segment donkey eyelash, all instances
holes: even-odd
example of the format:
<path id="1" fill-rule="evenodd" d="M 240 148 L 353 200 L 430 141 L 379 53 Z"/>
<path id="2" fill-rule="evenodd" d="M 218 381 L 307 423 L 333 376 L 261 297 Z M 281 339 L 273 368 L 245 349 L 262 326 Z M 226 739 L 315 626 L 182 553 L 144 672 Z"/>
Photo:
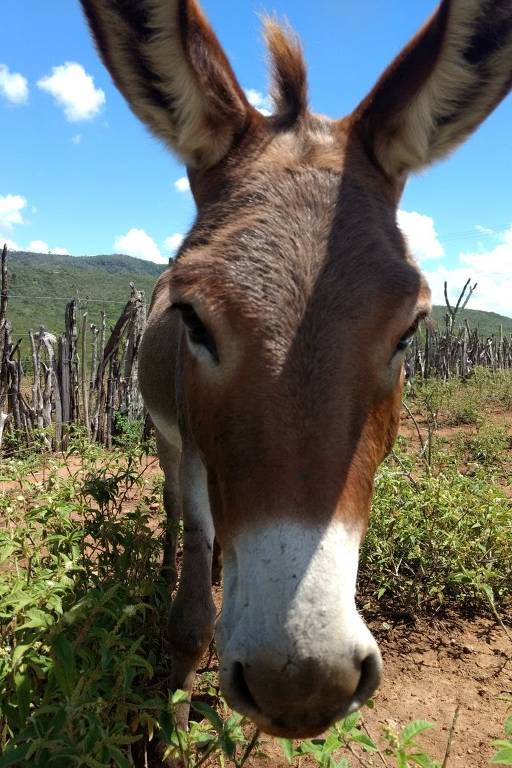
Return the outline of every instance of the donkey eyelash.
<path id="1" fill-rule="evenodd" d="M 220 362 L 216 344 L 214 338 L 196 312 L 192 305 L 184 302 L 177 302 L 172 305 L 172 309 L 179 311 L 182 319 L 187 329 L 188 336 L 191 343 L 197 345 L 206 349 L 216 363 Z"/>
<path id="2" fill-rule="evenodd" d="M 404 351 L 411 345 L 412 341 L 421 321 L 425 319 L 427 313 L 422 313 L 418 315 L 414 322 L 407 331 L 400 339 L 397 344 L 396 350 L 400 352 L 400 351 Z"/>

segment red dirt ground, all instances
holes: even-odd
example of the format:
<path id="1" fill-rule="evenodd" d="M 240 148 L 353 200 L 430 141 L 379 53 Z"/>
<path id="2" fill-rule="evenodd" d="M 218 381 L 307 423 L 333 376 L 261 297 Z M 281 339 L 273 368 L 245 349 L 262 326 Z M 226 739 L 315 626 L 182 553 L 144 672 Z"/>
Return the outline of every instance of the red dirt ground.
<path id="1" fill-rule="evenodd" d="M 426 719 L 436 726 L 420 738 L 419 743 L 433 759 L 442 764 L 455 711 L 459 707 L 447 768 L 484 768 L 493 754 L 492 741 L 503 737 L 503 726 L 507 713 L 507 704 L 501 698 L 512 695 L 512 640 L 497 622 L 486 619 L 463 619 L 455 617 L 449 621 L 439 622 L 418 621 L 413 625 L 397 624 L 390 627 L 382 622 L 370 622 L 370 626 L 379 641 L 384 661 L 384 679 L 376 696 L 374 710 L 364 708 L 364 723 L 373 739 L 380 742 L 382 727 L 390 723 L 400 728 L 415 719 Z M 261 756 L 249 758 L 247 768 L 268 768 L 269 760 L 274 768 L 285 768 L 287 764 L 279 744 L 269 736 L 261 739 Z M 382 765 L 380 758 L 365 753 L 366 764 L 374 766 Z M 200 671 L 217 670 L 216 662 L 210 659 Z M 313 762 L 307 757 L 301 759 L 301 768 L 312 768 Z"/>
<path id="2" fill-rule="evenodd" d="M 411 626 L 399 624 L 390 627 L 382 622 L 372 622 L 370 626 L 379 639 L 385 665 L 383 684 L 375 700 L 375 709 L 364 711 L 364 721 L 373 738 L 378 736 L 383 725 L 391 721 L 402 727 L 412 719 L 422 718 L 436 723 L 436 728 L 424 735 L 420 741 L 432 756 L 442 763 L 455 710 L 460 706 L 448 768 L 485 768 L 492 754 L 491 741 L 503 736 L 503 723 L 507 714 L 507 704 L 499 698 L 512 695 L 512 652 L 511 629 L 507 633 L 496 621 L 455 618 L 449 623 L 419 621 Z M 283 768 L 287 765 L 277 741 L 264 737 L 260 751 L 268 758 L 250 757 L 247 768 L 265 768 L 271 762 L 275 768 Z M 403 419 L 400 433 L 416 441 L 415 428 L 408 419 Z M 152 476 L 159 473 L 157 461 L 150 457 L 147 461 L 146 474 Z M 512 427 L 512 414 L 496 418 L 497 423 Z M 366 755 L 365 760 L 368 765 L 382 765 L 380 758 Z M 447 438 L 461 431 L 460 427 L 443 431 L 442 436 Z M 78 471 L 80 466 L 73 460 L 68 469 L 63 468 L 62 473 Z M 0 490 L 19 488 L 17 483 L 0 483 Z M 41 471 L 34 479 L 44 483 L 45 475 Z M 301 764 L 303 768 L 311 764 L 308 758 L 302 758 Z M 137 502 L 134 498 L 126 500 L 129 506 Z M 512 617 L 505 617 L 509 624 Z"/>

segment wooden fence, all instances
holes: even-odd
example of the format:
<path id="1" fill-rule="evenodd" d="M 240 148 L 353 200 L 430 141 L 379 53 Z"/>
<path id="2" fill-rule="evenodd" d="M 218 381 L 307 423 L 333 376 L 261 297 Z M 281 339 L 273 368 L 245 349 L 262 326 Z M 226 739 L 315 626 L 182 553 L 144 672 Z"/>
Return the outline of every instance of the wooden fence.
<path id="1" fill-rule="evenodd" d="M 31 370 L 24 371 L 20 353 L 20 346 L 7 315 L 8 297 L 7 252 L 4 246 L 1 263 L 0 324 L 0 450 L 6 429 L 28 447 L 43 442 L 51 449 L 60 450 L 67 446 L 70 424 L 80 424 L 91 439 L 111 447 L 116 413 L 133 420 L 143 416 L 143 404 L 138 387 L 137 370 L 138 353 L 146 316 L 145 296 L 131 285 L 131 294 L 119 318 L 107 336 L 105 314 L 99 327 L 87 324 L 87 312 L 81 312 L 77 300 L 69 300 L 65 310 L 65 332 L 57 338 L 42 327 L 29 334 L 31 353 Z M 476 287 L 467 282 L 455 306 L 451 306 L 445 289 L 447 310 L 444 329 L 439 331 L 427 326 L 414 339 L 408 354 L 406 365 L 409 376 L 420 378 L 439 377 L 446 379 L 453 376 L 468 377 L 477 365 L 494 369 L 512 369 L 512 336 L 505 337 L 502 332 L 485 339 L 465 322 L 458 323 L 459 313 L 466 305 Z"/>
<path id="2" fill-rule="evenodd" d="M 435 330 L 427 324 L 415 337 L 409 351 L 406 366 L 409 377 L 429 378 L 434 377 L 447 379 L 453 376 L 467 378 L 478 365 L 495 370 L 501 369 L 512 370 L 512 335 L 505 336 L 501 326 L 498 333 L 484 338 L 477 329 L 471 329 L 467 321 L 458 322 L 461 313 L 467 305 L 477 286 L 468 280 L 461 292 L 455 305 L 449 302 L 447 283 L 443 283 L 446 308 L 444 331 Z"/>
<path id="3" fill-rule="evenodd" d="M 87 324 L 87 312 L 81 312 L 77 299 L 70 300 L 65 307 L 64 333 L 58 338 L 43 327 L 29 333 L 31 356 L 30 372 L 24 370 L 20 353 L 20 340 L 16 338 L 7 313 L 8 299 L 7 252 L 5 245 L 1 257 L 0 330 L 0 449 L 7 430 L 16 437 L 16 443 L 28 446 L 43 443 L 53 450 L 65 449 L 68 441 L 70 424 L 80 424 L 91 439 L 110 448 L 115 427 L 115 414 L 121 414 L 132 420 L 143 416 L 143 405 L 138 386 L 137 367 L 139 348 L 146 317 L 145 295 L 130 284 L 131 294 L 114 327 L 107 333 L 105 313 L 99 326 Z"/>
<path id="4" fill-rule="evenodd" d="M 455 332 L 448 330 L 441 332 L 428 328 L 414 338 L 406 364 L 409 377 L 425 378 L 438 377 L 445 379 L 455 376 L 465 378 L 470 376 L 475 367 L 482 366 L 494 370 L 505 369 L 512 370 L 512 336 L 506 337 L 502 332 L 487 338 L 482 338 L 476 329 L 471 329 L 466 321 Z"/>

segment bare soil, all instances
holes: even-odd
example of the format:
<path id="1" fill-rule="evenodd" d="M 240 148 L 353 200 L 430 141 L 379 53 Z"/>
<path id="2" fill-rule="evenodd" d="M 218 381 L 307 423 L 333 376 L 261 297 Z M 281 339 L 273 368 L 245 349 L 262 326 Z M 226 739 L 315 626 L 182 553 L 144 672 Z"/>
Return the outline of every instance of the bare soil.
<path id="1" fill-rule="evenodd" d="M 486 619 L 460 620 L 441 624 L 418 622 L 414 627 L 396 626 L 379 638 L 385 663 L 384 683 L 377 697 L 375 709 L 367 713 L 365 718 L 371 731 L 376 731 L 388 719 L 404 725 L 410 719 L 423 718 L 435 722 L 438 726 L 423 737 L 423 742 L 442 763 L 449 731 L 456 709 L 460 707 L 453 740 L 449 765 L 453 768 L 479 768 L 487 765 L 492 751 L 490 747 L 491 741 L 502 736 L 507 704 L 499 698 L 512 692 L 512 642 L 500 625 Z"/>
<path id="2" fill-rule="evenodd" d="M 383 726 L 390 722 L 401 728 L 413 719 L 427 719 L 437 726 L 421 737 L 421 743 L 429 754 L 442 764 L 455 711 L 460 708 L 455 726 L 448 768 L 483 768 L 488 765 L 492 752 L 491 741 L 503 736 L 503 724 L 507 714 L 507 703 L 500 698 L 512 695 L 512 629 L 506 630 L 495 621 L 481 618 L 469 619 L 454 617 L 448 622 L 418 620 L 410 624 L 376 620 L 370 622 L 371 629 L 378 638 L 385 664 L 383 683 L 375 699 L 375 709 L 364 711 L 364 722 L 373 738 L 378 738 Z M 260 753 L 248 759 L 247 768 L 268 768 L 269 762 L 276 768 L 284 768 L 287 764 L 278 742 L 263 736 Z M 402 420 L 401 433 L 414 443 L 418 440 L 415 425 L 406 417 Z M 153 456 L 144 461 L 144 474 L 151 477 L 159 473 L 158 462 Z M 58 472 L 63 475 L 80 471 L 79 459 L 73 459 Z M 498 414 L 495 422 L 512 428 L 512 414 Z M 216 672 L 216 659 L 205 657 L 202 671 Z M 459 427 L 442 429 L 442 437 L 449 438 L 467 429 Z M 364 755 L 366 764 L 375 766 L 384 764 L 378 756 Z M 31 479 L 44 484 L 48 471 L 43 469 L 35 473 Z M 0 483 L 2 491 L 19 489 L 18 483 Z M 137 503 L 137 492 L 126 498 L 127 509 Z M 301 768 L 309 768 L 312 764 L 309 758 L 301 758 Z M 220 588 L 215 588 L 216 601 L 220 606 Z M 512 625 L 512 616 L 506 616 L 505 622 Z"/>
<path id="3" fill-rule="evenodd" d="M 507 714 L 507 704 L 499 698 L 512 693 L 512 643 L 502 628 L 495 622 L 483 619 L 467 620 L 455 619 L 444 623 L 417 622 L 414 626 L 397 625 L 386 631 L 376 623 L 370 625 L 379 639 L 385 666 L 384 681 L 375 699 L 375 709 L 364 709 L 364 723 L 374 741 L 388 723 L 401 728 L 414 719 L 425 719 L 435 724 L 434 728 L 421 736 L 419 742 L 428 754 L 442 765 L 455 712 L 459 708 L 447 768 L 484 768 L 493 754 L 492 740 L 503 737 L 503 724 Z M 262 768 L 270 757 L 274 768 L 283 768 L 287 763 L 277 742 L 264 736 L 261 746 L 266 759 L 250 758 L 248 766 Z M 367 754 L 363 757 L 367 765 L 382 766 L 380 757 Z M 313 765 L 307 758 L 303 758 L 302 767 Z"/>

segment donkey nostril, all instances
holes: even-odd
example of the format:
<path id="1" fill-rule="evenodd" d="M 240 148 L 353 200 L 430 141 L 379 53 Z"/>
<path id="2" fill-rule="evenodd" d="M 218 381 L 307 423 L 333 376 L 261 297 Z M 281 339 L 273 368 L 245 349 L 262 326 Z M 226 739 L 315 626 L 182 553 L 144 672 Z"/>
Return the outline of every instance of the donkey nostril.
<path id="1" fill-rule="evenodd" d="M 259 711 L 259 708 L 253 697 L 246 680 L 242 663 L 238 662 L 234 662 L 232 666 L 231 682 L 232 692 L 236 699 L 237 707 L 242 707 L 247 710 L 247 709 Z"/>
<path id="2" fill-rule="evenodd" d="M 382 667 L 382 663 L 380 653 L 376 652 L 372 652 L 365 657 L 361 663 L 361 669 L 359 682 L 350 707 L 350 711 L 352 712 L 358 709 L 369 699 L 376 689 L 380 681 Z"/>

